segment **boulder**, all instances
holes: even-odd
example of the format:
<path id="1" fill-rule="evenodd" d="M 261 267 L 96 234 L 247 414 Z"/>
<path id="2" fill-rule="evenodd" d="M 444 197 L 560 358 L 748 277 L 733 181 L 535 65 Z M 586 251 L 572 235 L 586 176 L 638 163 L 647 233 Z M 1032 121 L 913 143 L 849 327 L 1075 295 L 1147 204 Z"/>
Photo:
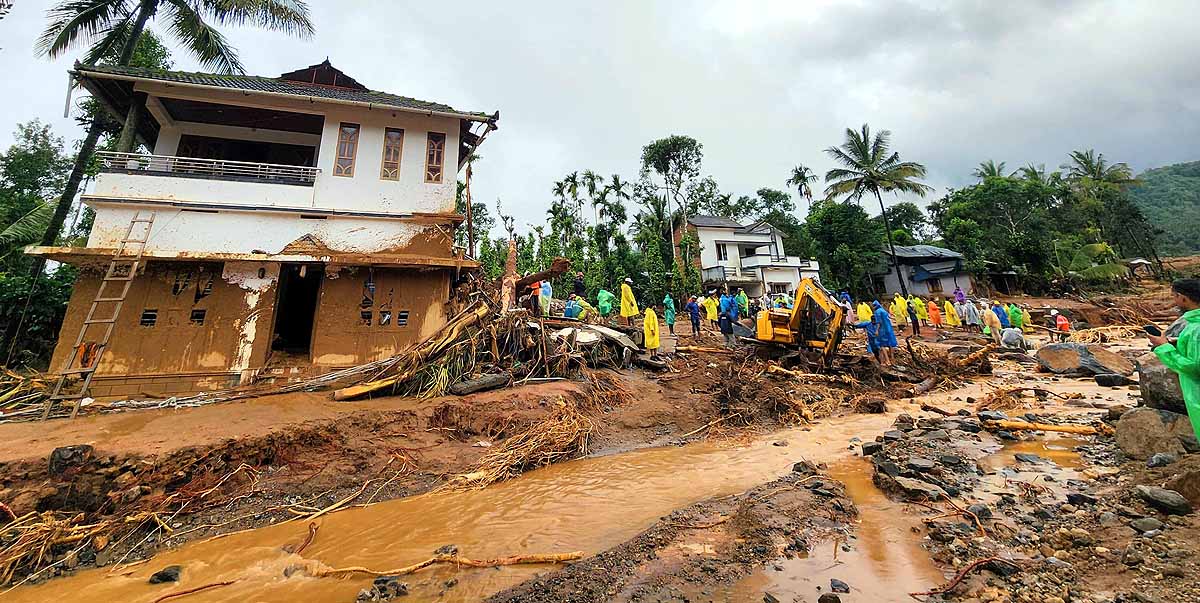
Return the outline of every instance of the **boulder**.
<path id="1" fill-rule="evenodd" d="M 69 468 L 81 466 L 91 459 L 94 449 L 91 445 L 82 444 L 78 445 L 65 446 L 54 449 L 49 456 L 48 467 L 50 475 L 60 475 Z"/>
<path id="2" fill-rule="evenodd" d="M 1187 416 L 1151 408 L 1137 408 L 1124 414 L 1116 424 L 1116 443 L 1126 455 L 1138 459 L 1147 459 L 1158 453 L 1164 453 L 1179 456 L 1190 450 L 1200 449 L 1200 445 L 1196 441 L 1191 424 Z"/>
<path id="3" fill-rule="evenodd" d="M 1176 491 L 1152 486 L 1138 485 L 1135 489 L 1136 494 L 1148 504 L 1158 510 L 1168 514 L 1186 515 L 1192 511 L 1192 505 L 1186 498 Z"/>
<path id="4" fill-rule="evenodd" d="M 1154 353 L 1148 353 L 1141 356 L 1137 359 L 1139 375 L 1139 388 L 1144 406 L 1182 414 L 1187 413 L 1178 376 L 1175 372 L 1164 366 Z"/>
<path id="5" fill-rule="evenodd" d="M 1200 506 L 1200 470 L 1193 469 L 1179 473 L 1171 477 L 1164 485 L 1168 489 L 1178 492 L 1190 501 L 1193 505 Z"/>
<path id="6" fill-rule="evenodd" d="M 182 567 L 178 565 L 172 565 L 164 568 L 153 574 L 148 581 L 151 584 L 156 584 L 174 582 L 179 582 Z"/>
<path id="7" fill-rule="evenodd" d="M 1118 387 L 1131 384 L 1134 381 L 1123 375 L 1108 373 L 1096 374 L 1094 378 L 1096 384 L 1105 387 Z"/>
<path id="8" fill-rule="evenodd" d="M 892 479 L 902 494 L 909 498 L 919 500 L 938 500 L 942 498 L 949 498 L 943 490 L 937 486 L 921 480 L 899 476 L 890 479 Z"/>
<path id="9" fill-rule="evenodd" d="M 1171 464 L 1175 463 L 1178 459 L 1175 455 L 1167 453 L 1156 453 L 1149 458 L 1147 462 L 1147 467 L 1154 468 L 1164 467 Z"/>
<path id="10" fill-rule="evenodd" d="M 1037 350 L 1037 359 L 1040 365 L 1050 372 L 1057 374 L 1080 376 L 1087 376 L 1101 374 L 1114 374 L 1128 376 L 1133 374 L 1134 366 L 1132 362 L 1120 355 L 1110 351 L 1102 346 L 1067 342 L 1048 344 Z"/>

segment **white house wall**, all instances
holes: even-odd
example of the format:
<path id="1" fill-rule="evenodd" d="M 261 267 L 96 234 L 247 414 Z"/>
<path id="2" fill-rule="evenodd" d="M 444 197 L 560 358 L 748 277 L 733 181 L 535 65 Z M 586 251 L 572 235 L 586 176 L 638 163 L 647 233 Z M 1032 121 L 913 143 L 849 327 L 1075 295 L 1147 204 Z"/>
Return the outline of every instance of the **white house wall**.
<path id="1" fill-rule="evenodd" d="M 423 231 L 422 226 L 390 219 L 331 216 L 325 219 L 305 219 L 294 213 L 277 213 L 224 211 L 217 213 L 187 211 L 176 208 L 159 208 L 156 214 L 150 238 L 146 246 L 147 251 L 178 251 L 224 253 L 278 253 L 290 243 L 307 234 L 313 235 L 333 250 L 350 253 L 369 253 L 407 246 L 416 235 Z M 88 242 L 89 247 L 111 248 L 117 246 L 136 210 L 133 206 L 97 206 L 95 221 Z M 411 253 L 421 253 L 420 249 L 410 249 Z"/>
<path id="2" fill-rule="evenodd" d="M 102 197 L 137 200 L 155 200 L 205 203 L 214 205 L 229 204 L 300 208 L 317 208 L 316 189 L 311 186 L 213 179 L 194 177 L 178 177 L 132 173 L 106 172 L 97 176 L 91 195 Z M 336 209 L 336 207 L 320 207 L 324 209 Z"/>
<path id="3" fill-rule="evenodd" d="M 736 243 L 755 244 L 761 246 L 771 245 L 771 235 L 736 233 L 731 229 L 714 229 L 697 227 L 697 238 L 701 247 L 700 252 L 702 267 L 706 268 L 721 265 L 736 267 L 740 265 L 737 256 Z M 722 262 L 717 259 L 716 247 L 718 243 L 730 244 L 728 261 Z"/>

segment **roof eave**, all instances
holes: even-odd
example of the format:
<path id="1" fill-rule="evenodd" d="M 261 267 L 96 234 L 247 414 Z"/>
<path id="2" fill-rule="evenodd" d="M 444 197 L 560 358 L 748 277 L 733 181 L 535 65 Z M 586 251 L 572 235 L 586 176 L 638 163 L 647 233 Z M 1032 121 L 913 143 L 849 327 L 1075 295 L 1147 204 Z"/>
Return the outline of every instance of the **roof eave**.
<path id="1" fill-rule="evenodd" d="M 421 109 L 385 103 L 358 101 L 306 95 L 290 94 L 193 83 L 172 81 L 121 74 L 116 74 L 88 69 L 87 66 L 77 64 L 69 73 L 75 78 L 86 77 L 135 82 L 155 83 L 170 87 L 176 87 L 214 91 L 229 91 L 238 92 L 250 96 L 262 96 L 274 98 L 305 99 L 315 103 L 324 103 L 373 109 L 384 109 L 429 116 L 463 119 L 483 123 L 494 123 L 498 118 L 498 112 L 491 115 Z"/>

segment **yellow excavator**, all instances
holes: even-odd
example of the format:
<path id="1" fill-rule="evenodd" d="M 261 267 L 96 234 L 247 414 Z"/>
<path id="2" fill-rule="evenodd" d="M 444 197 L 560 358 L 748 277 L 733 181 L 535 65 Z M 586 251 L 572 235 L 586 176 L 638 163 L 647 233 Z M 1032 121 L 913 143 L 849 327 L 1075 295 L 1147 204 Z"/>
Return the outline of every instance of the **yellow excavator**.
<path id="1" fill-rule="evenodd" d="M 769 309 L 760 311 L 756 318 L 757 328 L 756 337 L 759 341 L 797 347 L 819 352 L 823 366 L 832 366 L 841 340 L 846 309 L 838 303 L 834 295 L 827 291 L 811 278 L 805 278 L 800 281 L 792 309 Z"/>

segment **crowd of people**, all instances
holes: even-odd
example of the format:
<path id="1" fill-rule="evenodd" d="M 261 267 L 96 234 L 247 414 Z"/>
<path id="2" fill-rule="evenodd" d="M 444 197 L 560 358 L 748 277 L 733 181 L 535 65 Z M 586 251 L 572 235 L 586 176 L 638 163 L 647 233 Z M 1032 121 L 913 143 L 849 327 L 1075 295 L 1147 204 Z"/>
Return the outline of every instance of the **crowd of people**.
<path id="1" fill-rule="evenodd" d="M 883 366 L 893 363 L 893 349 L 898 345 L 897 332 L 910 328 L 913 336 L 921 336 L 922 327 L 936 331 L 950 329 L 961 329 L 990 336 L 997 345 L 1014 350 L 1027 350 L 1031 347 L 1025 337 L 1038 329 L 1027 305 L 970 297 L 958 286 L 952 296 L 944 299 L 934 296 L 927 299 L 918 295 L 901 296 L 898 292 L 886 306 L 878 300 L 870 302 L 858 301 L 849 325 L 866 333 L 869 350 Z M 1069 319 L 1056 310 L 1051 310 L 1048 317 L 1052 324 L 1040 327 L 1050 332 L 1052 337 L 1065 341 L 1069 335 L 1071 327 Z M 849 294 L 843 291 L 838 297 L 841 303 L 848 308 L 853 304 Z"/>
<path id="2" fill-rule="evenodd" d="M 1055 309 L 1049 312 L 1047 325 L 1035 325 L 1029 306 L 967 295 L 960 286 L 946 298 L 895 294 L 889 303 L 861 300 L 856 305 L 847 291 L 839 293 L 836 300 L 846 309 L 847 326 L 863 330 L 867 338 L 868 349 L 882 365 L 890 365 L 894 361 L 893 350 L 898 344 L 897 334 L 910 328 L 913 336 L 921 336 L 922 328 L 935 331 L 960 329 L 989 336 L 996 344 L 1008 349 L 1027 350 L 1031 348 L 1026 337 L 1040 327 L 1050 332 L 1052 338 L 1067 339 L 1071 328 L 1070 320 Z M 690 295 L 679 305 L 669 292 L 659 303 L 640 308 L 632 279 L 626 277 L 616 293 L 601 288 L 594 305 L 586 298 L 583 274 L 577 272 L 562 315 L 587 322 L 605 322 L 614 318 L 623 326 L 642 326 L 645 348 L 653 354 L 660 348 L 662 325 L 674 337 L 677 315 L 683 311 L 690 323 L 692 336 L 698 336 L 708 329 L 722 333 L 727 347 L 737 347 L 734 324 L 767 308 L 792 308 L 793 298 L 786 294 L 764 295 L 752 298 L 743 290 L 713 289 L 705 293 Z M 549 316 L 554 289 L 548 280 L 530 285 L 528 307 L 538 315 Z"/>

